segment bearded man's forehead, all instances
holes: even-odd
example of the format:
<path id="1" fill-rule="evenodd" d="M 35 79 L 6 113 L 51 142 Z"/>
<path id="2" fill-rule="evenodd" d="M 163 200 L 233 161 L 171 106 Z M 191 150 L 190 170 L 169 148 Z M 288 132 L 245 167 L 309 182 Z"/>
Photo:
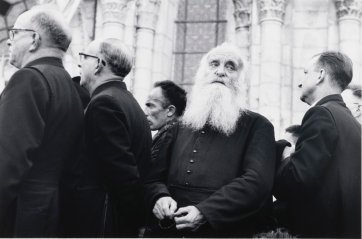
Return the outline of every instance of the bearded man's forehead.
<path id="1" fill-rule="evenodd" d="M 238 67 L 242 68 L 243 66 L 243 61 L 239 55 L 237 53 L 220 49 L 215 49 L 208 53 L 207 60 L 209 62 L 216 60 L 223 61 L 228 62 L 226 61 L 231 61 L 235 63 Z"/>

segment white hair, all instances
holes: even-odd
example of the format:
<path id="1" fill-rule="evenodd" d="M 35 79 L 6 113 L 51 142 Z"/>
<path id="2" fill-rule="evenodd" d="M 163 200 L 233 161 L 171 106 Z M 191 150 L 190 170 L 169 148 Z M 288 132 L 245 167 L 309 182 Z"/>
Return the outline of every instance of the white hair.
<path id="1" fill-rule="evenodd" d="M 229 44 L 223 44 L 213 49 L 201 59 L 200 65 L 195 77 L 195 83 L 182 120 L 183 124 L 195 130 L 201 130 L 207 123 L 216 130 L 228 136 L 234 132 L 239 119 L 246 111 L 244 106 L 244 102 L 242 92 L 242 80 L 243 74 L 235 81 L 229 82 L 225 85 L 219 84 L 211 84 L 210 79 L 206 79 L 206 75 L 208 64 L 208 57 L 217 53 L 232 56 L 237 59 L 240 69 L 238 70 L 242 71 L 244 67 L 244 63 L 239 53 L 239 49 Z"/>

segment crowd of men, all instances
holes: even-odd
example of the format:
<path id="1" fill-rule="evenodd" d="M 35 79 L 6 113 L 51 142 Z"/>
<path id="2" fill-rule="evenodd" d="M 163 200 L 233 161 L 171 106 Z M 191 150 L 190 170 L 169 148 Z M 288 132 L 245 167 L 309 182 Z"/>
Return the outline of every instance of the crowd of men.
<path id="1" fill-rule="evenodd" d="M 132 53 L 119 39 L 105 39 L 92 41 L 80 56 L 81 77 L 72 79 L 63 66 L 62 59 L 71 42 L 70 30 L 58 12 L 40 7 L 35 7 L 19 16 L 9 34 L 10 63 L 19 69 L 11 78 L 0 99 L 0 236 L 7 237 L 253 237 L 285 226 L 292 236 L 309 237 L 361 237 L 361 125 L 344 103 L 341 94 L 352 80 L 352 62 L 345 54 L 338 52 L 324 52 L 314 55 L 304 70 L 305 78 L 299 85 L 302 93 L 300 99 L 310 106 L 300 125 L 287 128 L 292 138 L 275 142 L 273 125 L 266 117 L 247 109 L 243 103 L 242 77 L 246 67 L 237 47 L 227 42 L 212 49 L 202 58 L 190 96 L 186 98 L 186 92 L 172 81 L 157 82 L 150 93 L 143 111 L 123 81 L 134 65 Z M 351 111 L 359 111 L 360 104 Z M 151 130 L 157 131 L 152 139 Z M 273 194 L 277 200 L 273 206 Z"/>

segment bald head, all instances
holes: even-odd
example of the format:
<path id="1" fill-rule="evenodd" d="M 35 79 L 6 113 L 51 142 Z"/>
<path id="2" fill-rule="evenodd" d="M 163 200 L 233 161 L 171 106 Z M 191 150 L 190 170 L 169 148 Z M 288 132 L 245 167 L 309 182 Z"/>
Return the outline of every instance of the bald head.
<path id="1" fill-rule="evenodd" d="M 35 30 L 40 36 L 41 41 L 43 46 L 49 48 L 56 48 L 66 52 L 72 40 L 71 31 L 69 27 L 66 23 L 62 14 L 58 11 L 49 9 L 48 7 L 43 6 L 39 6 L 25 12 L 19 16 L 15 24 L 14 28 L 29 28 Z"/>

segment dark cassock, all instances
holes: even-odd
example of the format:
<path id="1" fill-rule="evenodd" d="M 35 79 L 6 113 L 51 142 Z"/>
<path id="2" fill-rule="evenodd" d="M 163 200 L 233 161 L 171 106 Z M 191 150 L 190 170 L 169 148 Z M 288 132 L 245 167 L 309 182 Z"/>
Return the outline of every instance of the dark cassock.
<path id="1" fill-rule="evenodd" d="M 235 130 L 231 135 L 227 136 L 215 130 L 207 124 L 200 130 L 195 131 L 185 126 L 180 123 L 168 130 L 164 140 L 165 144 L 154 163 L 147 178 L 145 187 L 148 206 L 151 210 L 159 198 L 165 196 L 171 196 L 177 203 L 178 208 L 191 205 L 195 205 L 208 221 L 195 231 L 182 231 L 171 230 L 169 235 L 164 234 L 160 236 L 223 237 L 249 237 L 256 233 L 267 229 L 269 221 L 268 216 L 271 203 L 271 192 L 273 183 L 275 164 L 275 149 L 274 130 L 272 125 L 265 117 L 247 110 L 239 119 Z"/>

